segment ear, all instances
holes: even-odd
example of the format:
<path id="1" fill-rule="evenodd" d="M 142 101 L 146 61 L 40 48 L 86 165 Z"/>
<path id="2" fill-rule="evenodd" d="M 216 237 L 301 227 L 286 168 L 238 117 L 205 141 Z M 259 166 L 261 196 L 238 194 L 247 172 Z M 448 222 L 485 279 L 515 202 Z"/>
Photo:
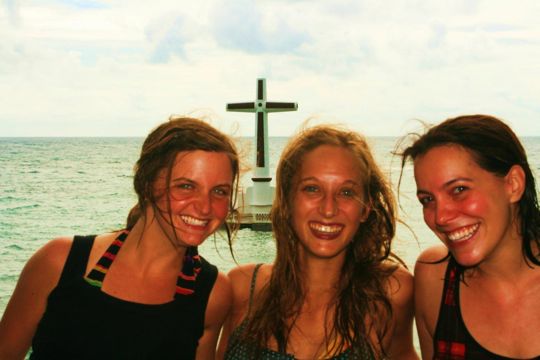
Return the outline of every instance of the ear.
<path id="1" fill-rule="evenodd" d="M 520 200 L 525 190 L 526 178 L 523 168 L 519 165 L 513 165 L 505 176 L 504 178 L 507 191 L 511 203 L 515 203 Z"/>

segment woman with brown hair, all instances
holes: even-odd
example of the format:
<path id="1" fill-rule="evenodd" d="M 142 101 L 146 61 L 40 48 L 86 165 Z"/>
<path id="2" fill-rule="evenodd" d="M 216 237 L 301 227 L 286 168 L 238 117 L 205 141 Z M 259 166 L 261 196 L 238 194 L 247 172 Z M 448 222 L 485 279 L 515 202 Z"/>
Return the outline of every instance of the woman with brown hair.
<path id="1" fill-rule="evenodd" d="M 390 247 L 395 231 L 395 203 L 391 190 L 373 158 L 366 142 L 359 134 L 329 126 L 317 126 L 301 132 L 289 142 L 283 153 L 277 170 L 276 193 L 271 215 L 277 253 L 273 264 L 239 266 L 229 272 L 234 295 L 233 309 L 225 325 L 220 343 L 219 354 L 227 359 L 380 359 L 386 357 L 401 359 L 417 359 L 412 342 L 412 276 L 391 253 Z"/>
<path id="2" fill-rule="evenodd" d="M 238 157 L 233 143 L 228 137 L 200 120 L 188 118 L 174 118 L 155 128 L 144 141 L 140 157 L 135 166 L 134 185 L 139 201 L 129 214 L 125 229 L 100 235 L 57 238 L 47 243 L 31 257 L 24 269 L 0 323 L 0 356 L 2 360 L 23 359 L 31 345 L 32 349 L 31 359 L 213 359 L 220 329 L 230 307 L 231 291 L 228 279 L 197 253 L 197 246 L 225 224 L 230 243 L 230 231 L 225 221 L 228 214 L 234 210 L 239 171 Z"/>
<path id="3" fill-rule="evenodd" d="M 420 255 L 415 266 L 415 302 L 416 320 L 423 359 L 540 359 L 540 216 L 534 177 L 528 162 L 526 152 L 518 138 L 507 124 L 497 118 L 486 115 L 467 115 L 446 120 L 414 138 L 414 142 L 403 150 L 403 166 L 408 159 L 413 161 L 418 199 L 423 209 L 424 222 L 443 243 L 424 250 Z"/>

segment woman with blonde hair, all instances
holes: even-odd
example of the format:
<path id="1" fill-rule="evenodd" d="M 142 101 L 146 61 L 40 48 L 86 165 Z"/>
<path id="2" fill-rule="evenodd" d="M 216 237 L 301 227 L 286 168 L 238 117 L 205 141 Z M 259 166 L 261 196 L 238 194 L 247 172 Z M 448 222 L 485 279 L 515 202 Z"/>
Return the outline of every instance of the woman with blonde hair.
<path id="1" fill-rule="evenodd" d="M 277 252 L 274 264 L 242 265 L 229 272 L 234 294 L 233 308 L 224 328 L 218 353 L 228 359 L 381 359 L 387 357 L 399 359 L 418 359 L 412 344 L 412 276 L 391 253 L 391 242 L 395 233 L 395 202 L 390 187 L 373 158 L 366 141 L 357 133 L 328 126 L 319 126 L 303 130 L 289 142 L 282 155 L 277 169 L 276 192 L 271 217 Z"/>

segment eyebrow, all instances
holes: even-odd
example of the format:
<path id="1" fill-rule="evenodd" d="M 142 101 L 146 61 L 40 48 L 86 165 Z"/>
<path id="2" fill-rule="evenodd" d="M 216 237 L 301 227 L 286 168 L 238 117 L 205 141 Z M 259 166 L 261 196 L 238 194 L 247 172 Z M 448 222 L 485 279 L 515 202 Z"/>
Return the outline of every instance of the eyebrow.
<path id="1" fill-rule="evenodd" d="M 173 182 L 186 181 L 190 183 L 197 183 L 193 180 L 185 177 L 179 177 L 177 178 L 172 179 L 169 181 Z"/>
<path id="2" fill-rule="evenodd" d="M 467 182 L 471 182 L 474 181 L 470 178 L 464 177 L 457 177 L 459 178 L 452 179 L 443 184 L 442 188 L 447 188 L 454 184 L 454 183 L 463 181 Z M 418 195 L 417 196 L 422 194 L 431 195 L 432 193 L 428 191 L 420 189 L 418 189 L 416 193 Z"/>
<path id="3" fill-rule="evenodd" d="M 177 177 L 179 178 L 171 179 L 171 183 L 182 182 L 180 181 L 185 181 L 191 184 L 197 184 L 197 182 L 189 178 L 183 177 Z M 225 187 L 232 188 L 232 184 L 228 183 L 225 183 L 221 184 L 214 185 L 213 188 L 218 187 Z"/>
<path id="4" fill-rule="evenodd" d="M 299 180 L 298 183 L 299 184 L 310 181 L 320 181 L 319 179 L 313 176 L 311 176 Z M 362 185 L 358 182 L 350 179 L 343 181 L 342 185 L 347 184 L 351 184 L 355 186 L 360 186 Z"/>

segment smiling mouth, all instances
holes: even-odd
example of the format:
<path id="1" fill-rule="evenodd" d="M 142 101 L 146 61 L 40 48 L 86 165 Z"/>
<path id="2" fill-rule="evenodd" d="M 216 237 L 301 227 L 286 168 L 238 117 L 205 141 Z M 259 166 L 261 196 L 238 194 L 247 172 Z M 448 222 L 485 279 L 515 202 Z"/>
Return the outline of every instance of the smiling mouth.
<path id="1" fill-rule="evenodd" d="M 208 220 L 204 220 L 189 216 L 185 215 L 180 216 L 180 217 L 183 221 L 185 223 L 189 225 L 196 226 L 201 226 L 199 227 L 205 226 L 207 225 L 209 221 Z"/>
<path id="2" fill-rule="evenodd" d="M 479 224 L 476 224 L 468 226 L 459 229 L 459 230 L 451 232 L 446 233 L 448 240 L 449 240 L 453 242 L 459 242 L 467 240 L 473 236 L 479 228 Z"/>
<path id="3" fill-rule="evenodd" d="M 329 224 L 324 224 L 313 222 L 309 222 L 309 227 L 313 230 L 319 233 L 331 235 L 337 234 L 342 231 L 344 227 L 343 225 Z"/>

